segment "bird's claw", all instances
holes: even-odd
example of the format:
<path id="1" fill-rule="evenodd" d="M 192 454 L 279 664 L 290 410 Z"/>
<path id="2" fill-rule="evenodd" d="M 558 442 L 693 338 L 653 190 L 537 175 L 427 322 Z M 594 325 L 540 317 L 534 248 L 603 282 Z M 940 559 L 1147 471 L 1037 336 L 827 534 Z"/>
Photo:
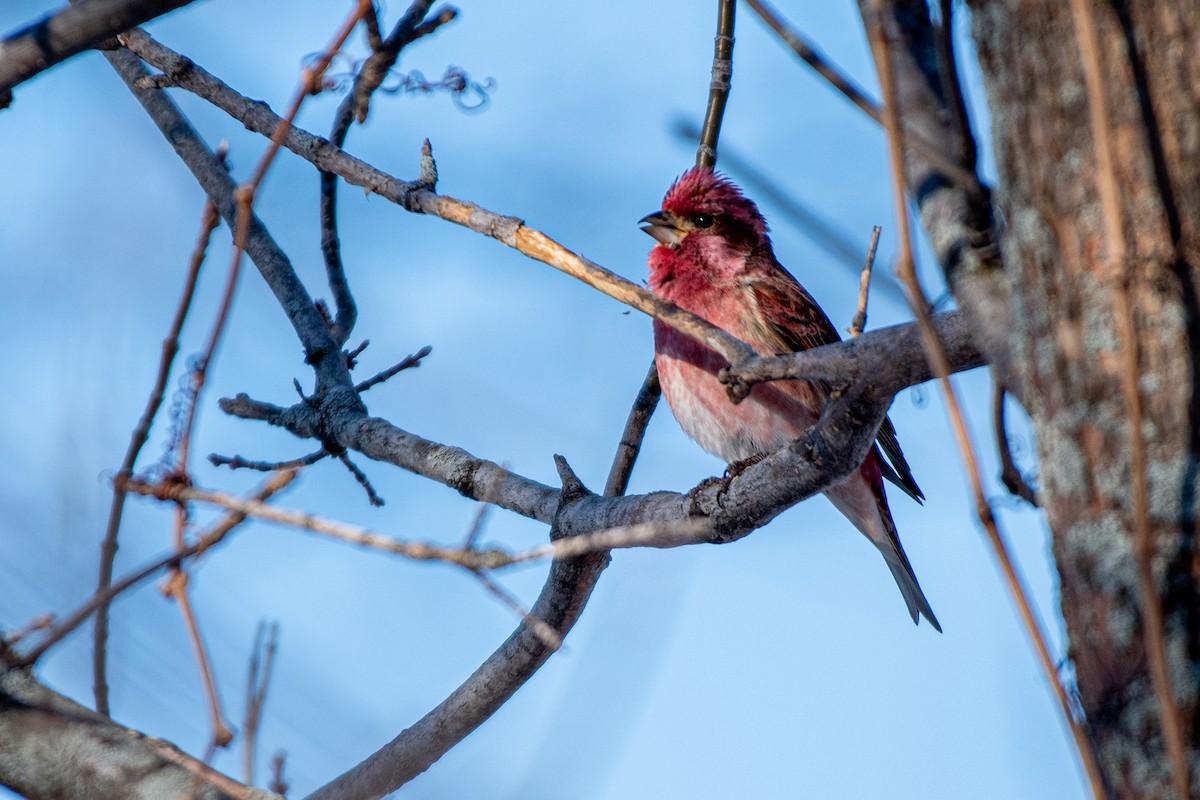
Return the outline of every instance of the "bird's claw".
<path id="1" fill-rule="evenodd" d="M 762 461 L 766 454 L 764 453 L 759 453 L 728 465 L 725 473 L 727 481 L 739 475 L 747 469 Z"/>

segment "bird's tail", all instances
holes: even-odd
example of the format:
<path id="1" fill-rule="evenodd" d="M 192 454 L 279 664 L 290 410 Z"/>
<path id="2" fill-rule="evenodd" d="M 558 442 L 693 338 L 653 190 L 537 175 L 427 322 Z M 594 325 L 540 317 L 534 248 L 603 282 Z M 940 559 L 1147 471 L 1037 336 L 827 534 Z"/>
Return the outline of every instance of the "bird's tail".
<path id="1" fill-rule="evenodd" d="M 939 633 L 942 629 L 920 586 L 899 539 L 884 492 L 877 451 L 872 450 L 861 468 L 843 483 L 825 493 L 832 502 L 880 551 L 905 601 L 914 623 L 923 615 Z"/>
<path id="2" fill-rule="evenodd" d="M 894 525 L 892 525 L 892 543 L 875 542 L 903 596 L 914 623 L 918 621 L 918 613 L 926 618 L 933 628 L 940 633 L 942 629 L 919 584 L 902 546 L 894 532 Z M 891 522 L 890 513 L 885 511 L 886 519 Z"/>

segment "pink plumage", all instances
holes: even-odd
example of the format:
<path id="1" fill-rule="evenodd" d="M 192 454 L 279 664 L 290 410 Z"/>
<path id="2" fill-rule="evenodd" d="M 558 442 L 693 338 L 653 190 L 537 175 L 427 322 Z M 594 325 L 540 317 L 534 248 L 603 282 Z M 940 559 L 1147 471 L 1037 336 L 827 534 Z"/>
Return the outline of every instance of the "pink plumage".
<path id="1" fill-rule="evenodd" d="M 764 217 L 731 181 L 707 168 L 695 168 L 682 175 L 666 193 L 661 210 L 642 219 L 643 229 L 659 242 L 649 255 L 649 286 L 655 293 L 700 316 L 748 344 L 761 355 L 778 355 L 839 341 L 838 332 L 813 298 L 775 258 Z M 731 464 L 774 451 L 801 435 L 818 420 L 829 396 L 829 387 L 820 382 L 780 381 L 756 386 L 745 400 L 734 406 L 715 374 L 728 364 L 710 349 L 657 320 L 654 324 L 656 361 L 664 396 L 684 431 L 704 449 Z M 884 491 L 885 476 L 917 500 L 923 499 L 900 449 L 890 421 L 885 421 L 877 438 L 889 460 L 874 446 L 857 472 L 824 494 L 880 550 L 916 623 L 922 614 L 936 630 L 941 630 L 900 543 Z"/>

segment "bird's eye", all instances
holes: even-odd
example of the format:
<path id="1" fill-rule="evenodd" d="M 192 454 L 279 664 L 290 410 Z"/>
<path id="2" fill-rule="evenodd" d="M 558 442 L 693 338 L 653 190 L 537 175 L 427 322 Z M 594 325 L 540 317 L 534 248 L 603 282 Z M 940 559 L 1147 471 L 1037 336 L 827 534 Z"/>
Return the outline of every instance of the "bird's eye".
<path id="1" fill-rule="evenodd" d="M 712 215 L 702 213 L 695 215 L 694 220 L 695 223 L 698 228 L 710 228 L 714 223 L 714 219 Z"/>

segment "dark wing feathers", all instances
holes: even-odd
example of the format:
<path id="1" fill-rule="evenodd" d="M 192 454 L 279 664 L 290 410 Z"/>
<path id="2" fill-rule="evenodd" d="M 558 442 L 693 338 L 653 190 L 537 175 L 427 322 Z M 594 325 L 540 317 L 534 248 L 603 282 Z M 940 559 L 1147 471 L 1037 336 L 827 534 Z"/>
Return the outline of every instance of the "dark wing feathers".
<path id="1" fill-rule="evenodd" d="M 766 320 L 770 335 L 780 343 L 778 353 L 797 352 L 840 341 L 840 336 L 828 317 L 807 291 L 795 280 L 781 280 L 754 276 L 748 279 L 745 284 L 758 307 L 760 318 Z M 919 503 L 924 500 L 924 495 L 916 482 L 900 447 L 893 424 L 886 416 L 877 436 L 877 441 L 887 460 L 880 459 L 883 476 Z"/>

